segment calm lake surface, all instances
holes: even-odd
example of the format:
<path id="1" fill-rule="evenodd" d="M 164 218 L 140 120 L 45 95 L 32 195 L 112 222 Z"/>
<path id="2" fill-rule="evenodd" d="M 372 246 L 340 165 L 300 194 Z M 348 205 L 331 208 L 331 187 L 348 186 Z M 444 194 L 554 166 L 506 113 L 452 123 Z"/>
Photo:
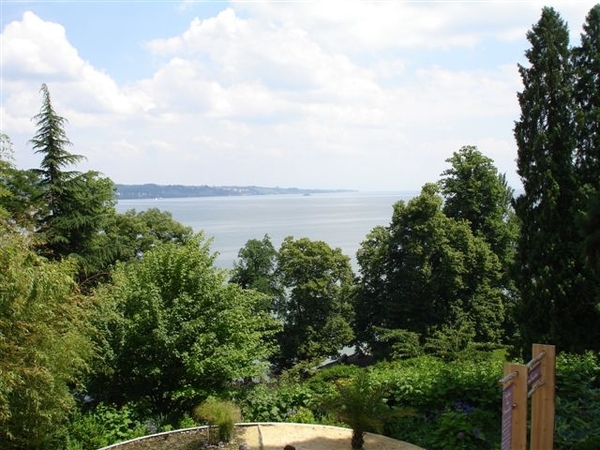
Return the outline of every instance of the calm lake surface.
<path id="1" fill-rule="evenodd" d="M 211 249 L 219 254 L 216 261 L 218 267 L 231 269 L 239 251 L 249 239 L 261 239 L 268 233 L 276 250 L 286 236 L 324 241 L 334 248 L 338 247 L 355 262 L 356 252 L 369 231 L 377 225 L 388 226 L 392 215 L 392 205 L 399 200 L 409 200 L 419 192 L 347 192 L 308 195 L 280 195 L 186 198 L 146 200 L 120 200 L 117 205 L 117 211 L 122 212 L 132 209 L 139 211 L 155 208 L 170 212 L 174 219 L 198 231 L 204 231 L 206 237 L 214 238 Z"/>

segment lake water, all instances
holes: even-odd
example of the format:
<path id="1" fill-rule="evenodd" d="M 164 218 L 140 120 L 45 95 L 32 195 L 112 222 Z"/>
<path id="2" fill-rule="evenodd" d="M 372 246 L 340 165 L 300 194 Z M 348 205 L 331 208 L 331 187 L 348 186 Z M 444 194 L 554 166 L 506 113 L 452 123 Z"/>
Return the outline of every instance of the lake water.
<path id="1" fill-rule="evenodd" d="M 219 267 L 231 269 L 239 251 L 249 239 L 262 239 L 265 234 L 269 235 L 276 250 L 286 236 L 324 241 L 334 248 L 338 247 L 355 262 L 356 252 L 369 231 L 377 225 L 389 225 L 392 214 L 392 205 L 399 200 L 408 200 L 418 194 L 417 192 L 346 192 L 308 195 L 278 195 L 188 198 L 145 200 L 120 200 L 117 205 L 117 211 L 122 212 L 131 209 L 138 211 L 154 208 L 170 212 L 175 220 L 193 228 L 197 232 L 203 230 L 206 236 L 214 238 L 211 249 L 219 254 L 215 263 Z"/>

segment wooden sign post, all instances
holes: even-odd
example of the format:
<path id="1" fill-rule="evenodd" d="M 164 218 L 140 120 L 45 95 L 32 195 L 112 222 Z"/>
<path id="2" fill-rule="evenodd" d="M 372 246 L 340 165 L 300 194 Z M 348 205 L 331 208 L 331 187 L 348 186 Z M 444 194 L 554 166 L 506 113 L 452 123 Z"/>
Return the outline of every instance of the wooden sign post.
<path id="1" fill-rule="evenodd" d="M 504 366 L 504 378 L 500 381 L 503 385 L 502 427 L 502 433 L 501 450 L 526 450 L 527 436 L 527 366 L 523 364 L 512 364 L 506 363 Z"/>
<path id="2" fill-rule="evenodd" d="M 552 449 L 554 441 L 555 405 L 555 347 L 549 345 L 533 344 L 532 354 L 535 358 L 543 355 L 535 367 L 530 368 L 530 373 L 539 372 L 539 379 L 532 384 L 529 388 L 531 395 L 531 450 L 542 449 Z"/>
<path id="3" fill-rule="evenodd" d="M 504 363 L 504 376 L 498 383 L 503 387 L 502 404 L 502 429 L 501 450 L 527 450 L 527 420 L 528 398 L 532 398 L 531 409 L 531 425 L 530 450 L 552 449 L 554 437 L 555 401 L 555 347 L 549 345 L 533 344 L 532 350 L 533 358 L 527 365 Z"/>

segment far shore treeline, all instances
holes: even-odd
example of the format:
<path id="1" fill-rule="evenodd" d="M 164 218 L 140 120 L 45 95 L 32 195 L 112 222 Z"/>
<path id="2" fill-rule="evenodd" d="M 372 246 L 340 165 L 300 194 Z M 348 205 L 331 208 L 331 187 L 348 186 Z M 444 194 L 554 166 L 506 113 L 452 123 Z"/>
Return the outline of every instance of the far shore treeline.
<path id="1" fill-rule="evenodd" d="M 183 198 L 200 197 L 235 196 L 258 195 L 307 195 L 323 193 L 348 192 L 353 192 L 352 190 L 344 189 L 312 189 L 272 187 L 250 186 L 219 186 L 195 185 L 191 186 L 187 185 L 161 185 L 150 183 L 145 184 L 115 184 L 116 193 L 118 200 L 127 199 Z"/>
<path id="2" fill-rule="evenodd" d="M 524 87 L 517 94 L 521 113 L 514 126 L 517 168 L 524 190 L 516 195 L 484 150 L 467 144 L 448 156 L 446 169 L 410 200 L 395 202 L 390 219 L 368 231 L 356 254 L 357 272 L 341 249 L 303 237 L 287 236 L 277 249 L 267 234 L 246 241 L 231 269 L 217 268 L 210 240 L 159 210 L 117 212 L 117 199 L 182 196 L 318 192 L 249 187 L 120 186 L 98 172 L 74 170 L 83 157 L 71 152 L 64 119 L 53 107 L 48 85 L 41 84 L 41 109 L 34 117 L 36 131 L 29 144 L 41 158 L 40 167 L 22 170 L 14 166 L 10 136 L 0 137 L 0 448 L 14 450 L 92 450 L 138 436 L 221 420 L 220 433 L 237 418 L 249 422 L 298 422 L 348 426 L 353 429 L 352 448 L 362 448 L 364 431 L 378 432 L 431 450 L 500 449 L 502 391 L 498 385 L 504 361 L 528 362 L 532 343 L 551 344 L 557 348 L 555 450 L 600 449 L 600 4 L 588 13 L 579 42 L 570 44 L 567 26 L 554 8 L 543 8 L 539 20 L 528 33 L 527 65 L 518 66 Z"/>

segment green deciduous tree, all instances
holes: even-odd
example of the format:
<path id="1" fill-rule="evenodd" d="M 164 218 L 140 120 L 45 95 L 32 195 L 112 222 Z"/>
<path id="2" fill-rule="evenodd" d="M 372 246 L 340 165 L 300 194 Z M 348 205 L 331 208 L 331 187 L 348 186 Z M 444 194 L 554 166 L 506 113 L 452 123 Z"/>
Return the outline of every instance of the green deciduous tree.
<path id="1" fill-rule="evenodd" d="M 115 212 L 109 217 L 106 229 L 106 236 L 113 253 L 114 261 L 127 261 L 131 259 L 139 258 L 149 250 L 163 243 L 178 243 L 183 244 L 193 237 L 193 229 L 173 219 L 172 214 L 167 211 L 162 211 L 156 208 L 152 208 L 147 210 L 138 212 L 134 210 L 129 210 L 121 214 Z"/>
<path id="2" fill-rule="evenodd" d="M 499 173 L 492 159 L 483 155 L 475 146 L 464 146 L 446 161 L 451 164 L 450 168 L 443 172 L 440 182 L 441 192 L 444 198 L 443 212 L 450 218 L 467 221 L 474 235 L 483 238 L 490 246 L 502 265 L 502 275 L 500 286 L 504 294 L 507 325 L 505 327 L 511 335 L 514 328 L 514 310 L 517 294 L 513 278 L 513 270 L 519 230 L 518 222 L 512 206 L 514 190 L 508 186 L 505 175 Z"/>
<path id="3" fill-rule="evenodd" d="M 50 263 L 38 256 L 30 249 L 30 245 L 22 233 L 2 232 L 0 239 L 0 447 L 4 449 L 40 448 L 49 438 L 57 426 L 64 422 L 75 403 L 70 389 L 77 387 L 93 353 L 93 346 L 90 338 L 89 315 L 94 308 L 89 299 L 78 294 L 73 278 L 75 265 L 68 261 Z"/>
<path id="4" fill-rule="evenodd" d="M 600 341 L 600 325 L 592 294 L 586 281 L 581 253 L 580 237 L 576 219 L 582 206 L 580 194 L 581 189 L 574 162 L 574 155 L 577 145 L 577 136 L 575 124 L 574 75 L 570 60 L 568 27 L 553 8 L 544 8 L 540 19 L 527 34 L 531 47 L 525 52 L 529 65 L 519 67 L 524 89 L 518 95 L 522 114 L 514 129 L 518 148 L 517 166 L 525 192 L 515 200 L 515 211 L 522 225 L 517 254 L 517 284 L 520 294 L 518 316 L 521 332 L 521 350 L 526 351 L 533 342 L 552 343 L 567 351 L 581 351 L 591 346 L 597 348 Z"/>
<path id="5" fill-rule="evenodd" d="M 500 286 L 501 266 L 497 257 L 483 238 L 474 236 L 468 222 L 449 218 L 442 212 L 442 199 L 435 184 L 427 184 L 419 195 L 406 203 L 401 201 L 395 204 L 391 223 L 386 229 L 378 227 L 369 235 L 357 254 L 361 275 L 357 308 L 357 332 L 375 351 L 387 355 L 391 350 L 391 345 L 381 341 L 381 330 L 405 330 L 419 335 L 423 342 L 443 331 L 444 327 L 470 329 L 475 342 L 498 343 L 502 337 L 502 325 L 504 318 L 503 295 Z M 363 311 L 368 313 L 368 321 L 360 317 Z"/>
<path id="6" fill-rule="evenodd" d="M 37 176 L 31 171 L 22 171 L 17 169 L 14 164 L 12 143 L 8 135 L 0 134 L 0 215 L 3 220 L 6 220 L 6 224 L 26 230 L 32 230 L 34 227 L 34 214 L 37 208 L 32 202 L 33 198 L 37 197 Z"/>
<path id="7" fill-rule="evenodd" d="M 9 216 L 9 212 L 5 206 L 12 197 L 11 192 L 8 186 L 9 181 L 8 181 L 10 174 L 14 168 L 12 159 L 13 157 L 12 143 L 8 135 L 0 133 L 0 220 L 4 222 L 8 220 Z"/>
<path id="8" fill-rule="evenodd" d="M 225 282 L 226 274 L 213 266 L 215 256 L 210 254 L 209 244 L 199 235 L 182 244 L 169 243 L 161 245 L 145 253 L 141 260 L 118 265 L 113 275 L 112 284 L 102 287 L 97 294 L 104 304 L 112 304 L 120 318 L 103 326 L 109 333 L 105 340 L 109 345 L 113 375 L 106 382 L 110 397 L 122 401 L 147 401 L 154 411 L 187 410 L 211 394 L 222 392 L 234 380 L 263 375 L 267 358 L 273 353 L 274 343 L 271 337 L 278 328 L 275 320 L 262 310 L 262 294 Z"/>
<path id="9" fill-rule="evenodd" d="M 231 279 L 231 282 L 235 283 L 246 289 L 253 289 L 271 296 L 275 296 L 278 291 L 277 282 L 275 274 L 277 259 L 277 251 L 273 245 L 268 235 L 265 235 L 262 240 L 254 239 L 249 240 L 245 245 L 238 253 L 238 260 L 234 262 L 234 266 Z"/>
<path id="10" fill-rule="evenodd" d="M 354 337 L 351 324 L 353 319 L 352 294 L 353 274 L 348 257 L 338 248 L 333 249 L 323 241 L 312 241 L 307 238 L 295 239 L 290 236 L 283 241 L 278 254 L 277 272 L 282 288 L 282 294 L 276 307 L 277 315 L 283 322 L 283 331 L 280 337 L 281 356 L 280 367 L 289 367 L 298 362 L 336 356 L 341 348 L 351 343 Z"/>
<path id="11" fill-rule="evenodd" d="M 0 198 L 7 196 L 9 192 L 4 185 L 8 170 L 13 168 L 13 145 L 11 140 L 9 136 L 3 133 L 0 133 L 0 180 L 2 181 L 2 185 L 0 185 Z"/>
<path id="12" fill-rule="evenodd" d="M 464 146 L 450 158 L 446 160 L 452 166 L 442 173 L 442 179 L 440 180 L 441 192 L 444 198 L 443 212 L 450 218 L 467 220 L 474 235 L 483 237 L 502 261 L 509 265 L 513 260 L 515 243 L 518 232 L 517 223 L 513 218 L 512 203 L 514 190 L 508 186 L 505 176 L 499 173 L 491 158 L 486 157 L 474 146 Z"/>

